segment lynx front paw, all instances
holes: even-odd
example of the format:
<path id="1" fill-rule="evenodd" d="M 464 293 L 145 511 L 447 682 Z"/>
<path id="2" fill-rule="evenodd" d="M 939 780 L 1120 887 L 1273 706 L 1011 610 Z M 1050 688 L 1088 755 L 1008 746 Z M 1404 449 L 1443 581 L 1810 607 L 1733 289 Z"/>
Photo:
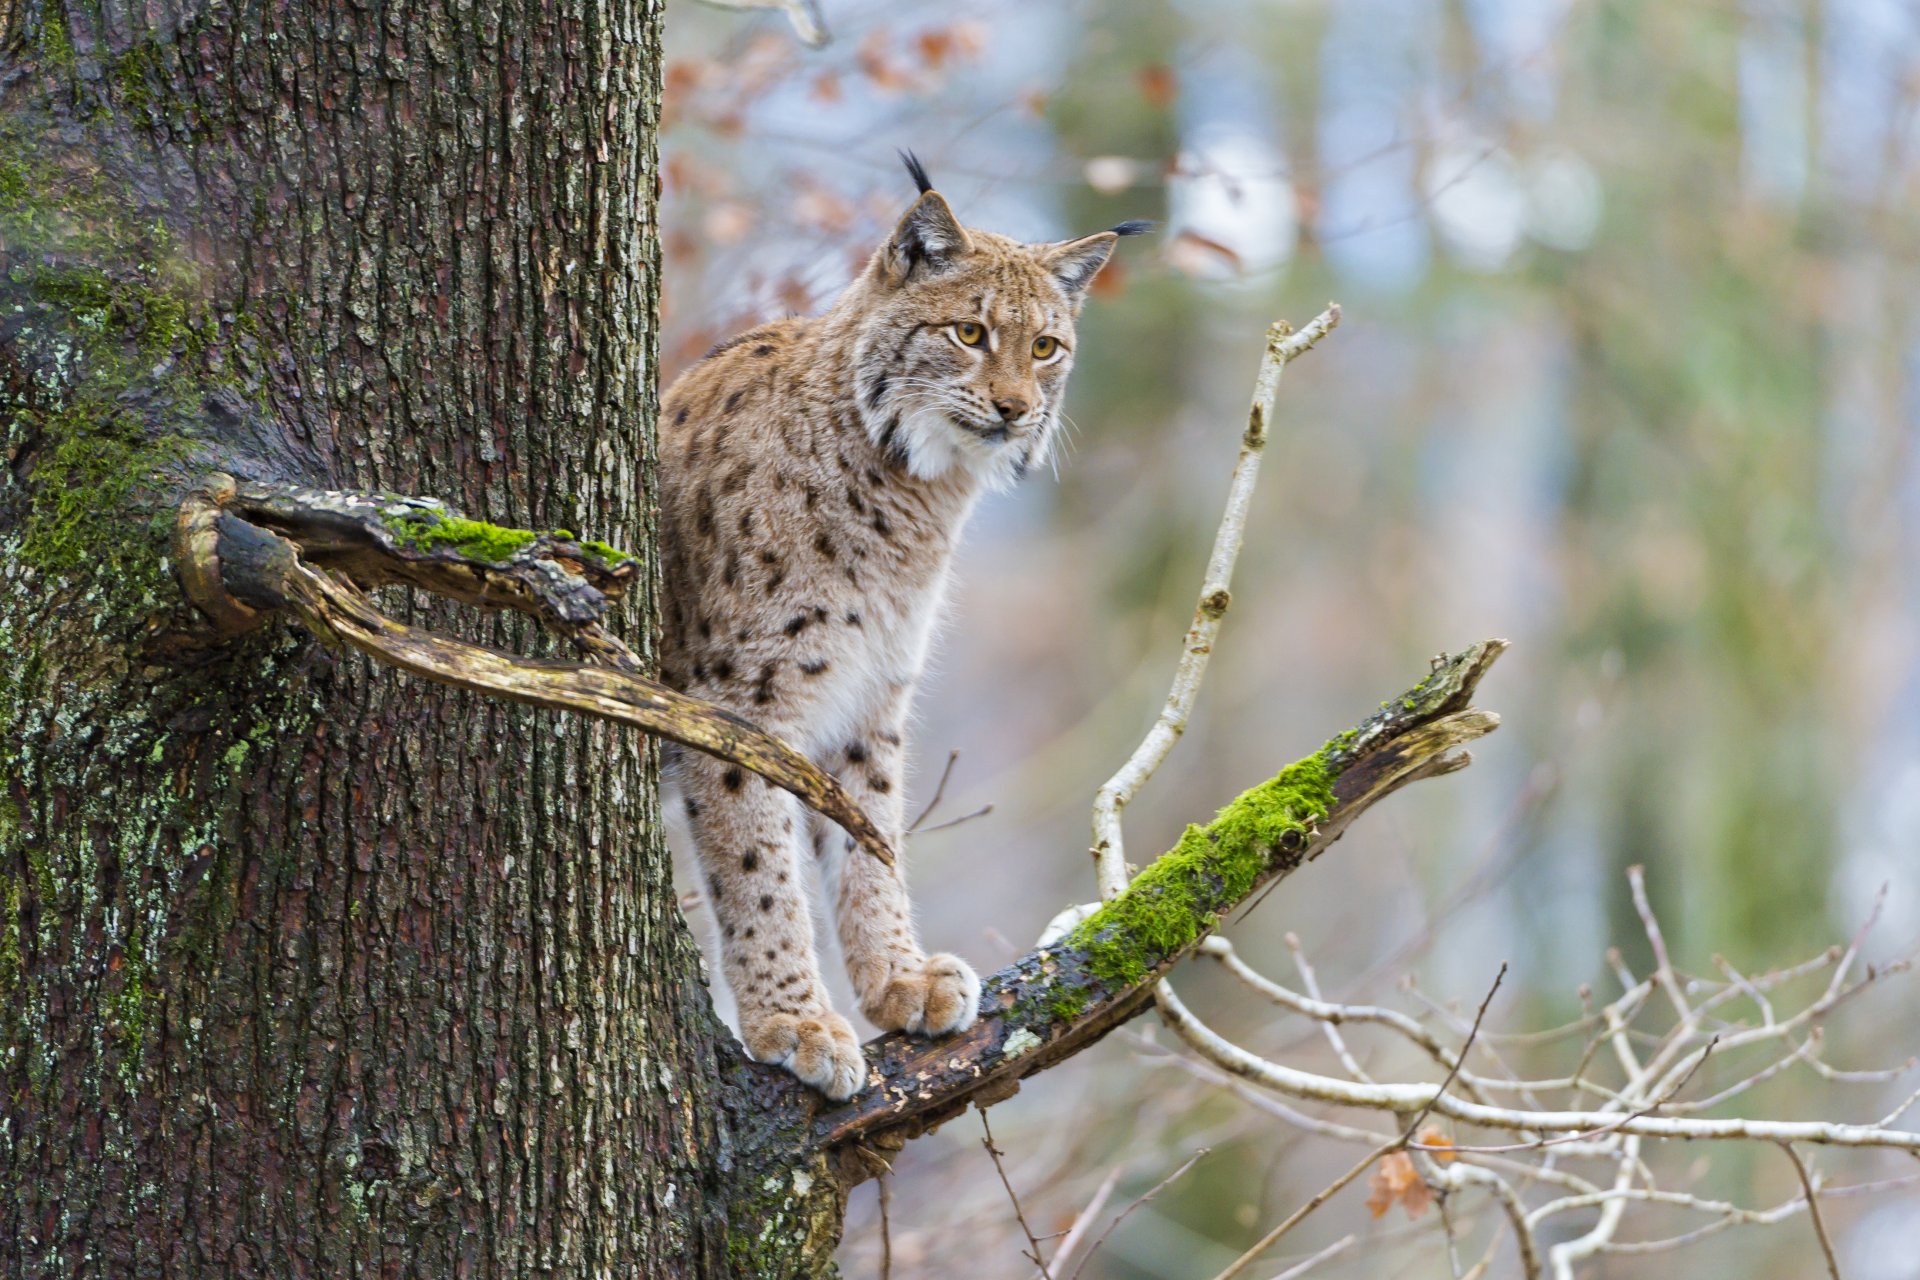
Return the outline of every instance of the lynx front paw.
<path id="1" fill-rule="evenodd" d="M 763 1015 L 743 1025 L 743 1035 L 748 1052 L 757 1061 L 782 1066 L 833 1101 L 845 1101 L 860 1091 L 866 1082 L 867 1065 L 850 1023 L 837 1013 L 828 1011 L 809 1017 L 780 1013 Z"/>
<path id="2" fill-rule="evenodd" d="M 980 981 L 972 969 L 960 958 L 944 953 L 922 958 L 917 965 L 894 970 L 878 993 L 863 995 L 862 1008 L 867 1017 L 883 1030 L 900 1030 L 932 1036 L 965 1030 L 975 1022 L 980 994 Z"/>

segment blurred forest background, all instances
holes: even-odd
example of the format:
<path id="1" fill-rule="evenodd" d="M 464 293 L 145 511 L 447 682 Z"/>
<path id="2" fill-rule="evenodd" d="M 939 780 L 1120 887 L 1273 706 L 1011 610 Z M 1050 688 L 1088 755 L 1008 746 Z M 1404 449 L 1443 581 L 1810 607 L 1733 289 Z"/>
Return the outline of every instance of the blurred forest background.
<path id="1" fill-rule="evenodd" d="M 916 793 L 923 803 L 950 748 L 962 753 L 936 822 L 992 803 L 992 814 L 916 839 L 911 861 L 927 941 L 993 969 L 1027 948 L 1056 910 L 1094 897 L 1086 824 L 1091 793 L 1127 755 L 1164 697 L 1238 442 L 1265 324 L 1343 303 L 1346 323 L 1289 373 L 1227 625 L 1189 734 L 1128 816 L 1136 862 L 1422 674 L 1429 654 L 1497 634 L 1515 643 L 1479 699 L 1506 719 L 1471 770 L 1396 798 L 1229 932 L 1260 968 L 1292 977 L 1285 935 L 1296 933 L 1329 995 L 1420 1010 L 1418 991 L 1473 1009 L 1502 958 L 1514 966 L 1488 1023 L 1507 1032 L 1577 1016 L 1580 985 L 1617 995 L 1606 946 L 1648 965 L 1624 870 L 1642 862 L 1678 964 L 1711 974 L 1716 953 L 1750 972 L 1799 960 L 1851 934 L 1889 885 L 1870 958 L 1906 954 L 1920 930 L 1920 8 L 1903 0 L 1140 0 L 1058 3 L 824 0 L 832 43 L 809 50 L 779 16 L 672 6 L 664 141 L 667 379 L 719 338 L 769 316 L 823 308 L 912 197 L 893 149 L 915 149 L 965 222 L 1034 240 L 1066 238 L 1138 216 L 1163 222 L 1155 238 L 1124 242 L 1081 322 L 1071 445 L 1056 471 L 985 503 L 971 528 L 936 668 L 921 698 Z M 995 1134 L 1036 1232 L 1062 1231 L 1116 1167 L 1115 1211 L 1207 1147 L 1194 1168 L 1128 1216 L 1086 1264 L 1086 1278 L 1208 1277 L 1354 1159 L 1179 1067 L 1147 1017 L 994 1110 Z M 1025 1276 L 1024 1242 L 971 1115 L 902 1153 L 891 1188 L 895 1276 Z M 1368 1243 L 1315 1275 L 1450 1275 L 1429 1223 L 1370 1217 L 1357 1186 L 1324 1208 L 1265 1263 L 1264 1275 L 1352 1230 Z M 1665 1254 L 1588 1263 L 1592 1276 L 1807 1277 L 1825 1270 L 1805 1216 Z M 1826 1214 L 1850 1280 L 1920 1277 L 1920 1208 L 1911 1194 L 1837 1202 Z M 1312 1026 L 1278 1018 L 1199 963 L 1182 980 L 1198 1011 L 1253 1048 L 1338 1073 Z M 1920 1048 L 1920 993 L 1898 985 L 1844 1014 L 1827 1044 L 1836 1065 L 1888 1067 Z M 1885 1113 L 1915 1080 L 1845 1090 L 1801 1068 L 1740 1099 L 1736 1114 L 1857 1120 Z M 1797 1189 L 1786 1162 L 1728 1147 L 1687 1174 L 1695 1189 L 1771 1205 Z M 856 1197 L 840 1262 L 849 1277 L 879 1275 L 878 1209 L 872 1183 Z M 1861 1156 L 1861 1178 L 1912 1168 Z"/>

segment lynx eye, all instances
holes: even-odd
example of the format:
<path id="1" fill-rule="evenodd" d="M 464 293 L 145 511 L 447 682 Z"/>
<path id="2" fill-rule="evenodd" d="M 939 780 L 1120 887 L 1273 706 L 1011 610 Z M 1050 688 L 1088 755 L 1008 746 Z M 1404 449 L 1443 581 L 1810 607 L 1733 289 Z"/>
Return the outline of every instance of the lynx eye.
<path id="1" fill-rule="evenodd" d="M 1055 354 L 1059 346 L 1058 340 L 1050 336 L 1042 336 L 1035 339 L 1032 345 L 1032 356 L 1038 360 L 1046 360 Z"/>
<path id="2" fill-rule="evenodd" d="M 984 344 L 986 337 L 986 331 L 983 325 L 976 322 L 964 321 L 953 324 L 953 333 L 962 344 L 971 347 L 977 347 Z"/>

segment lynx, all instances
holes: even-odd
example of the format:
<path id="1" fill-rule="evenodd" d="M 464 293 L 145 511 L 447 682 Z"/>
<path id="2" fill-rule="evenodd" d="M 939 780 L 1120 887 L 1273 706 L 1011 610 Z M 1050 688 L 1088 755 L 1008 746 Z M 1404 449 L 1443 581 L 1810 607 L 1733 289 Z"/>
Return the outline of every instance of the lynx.
<path id="1" fill-rule="evenodd" d="M 1118 237 L 1147 229 L 1139 222 L 1063 243 L 1029 244 L 962 225 L 910 155 L 905 158 L 922 194 L 826 314 L 772 322 L 720 344 L 669 388 L 661 405 L 660 474 L 665 626 L 662 670 L 667 683 L 735 710 L 792 742 L 838 776 L 898 851 L 902 845 L 906 721 L 962 527 L 982 492 L 1007 486 L 1049 458 L 1074 352 L 1076 314 Z M 836 1101 L 865 1086 L 866 1066 L 850 1023 L 833 1010 L 822 982 L 803 885 L 802 851 L 810 848 L 829 897 L 846 968 L 863 1013 L 879 1028 L 935 1036 L 967 1029 L 976 1017 L 980 980 L 958 956 L 925 953 L 916 935 L 902 865 L 886 866 L 779 790 L 736 767 L 688 752 L 669 759 L 717 920 L 723 973 L 736 998 L 742 1039 L 754 1059 L 780 1065 Z"/>

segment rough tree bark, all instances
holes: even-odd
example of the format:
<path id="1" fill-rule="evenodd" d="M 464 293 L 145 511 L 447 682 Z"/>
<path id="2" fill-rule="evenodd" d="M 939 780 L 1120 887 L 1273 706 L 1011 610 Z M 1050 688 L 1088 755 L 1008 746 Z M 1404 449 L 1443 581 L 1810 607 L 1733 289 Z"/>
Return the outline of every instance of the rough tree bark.
<path id="1" fill-rule="evenodd" d="M 641 0 L 374 5 L 0 0 L 0 406 L 9 463 L 0 504 L 0 739 L 6 795 L 0 810 L 0 1274 L 30 1276 L 751 1274 L 760 1251 L 824 1258 L 836 1222 L 834 1197 L 793 1192 L 820 1156 L 767 1134 L 783 1113 L 749 1105 L 730 1039 L 712 1017 L 656 830 L 652 756 L 638 734 L 437 687 L 329 650 L 285 624 L 219 644 L 182 600 L 166 559 L 173 506 L 202 474 L 436 496 L 474 516 L 645 548 L 653 391 L 658 4 Z M 453 635 L 529 649 L 534 630 L 421 598 L 410 619 Z M 644 652 L 651 603 L 644 585 L 624 629 Z"/>
<path id="2" fill-rule="evenodd" d="M 660 71 L 658 0 L 430 0 L 392 5 L 0 0 L 0 541 L 0 1276 L 809 1276 L 829 1270 L 847 1190 L 903 1140 L 1082 1048 L 1146 1005 L 1153 982 L 1230 908 L 1322 848 L 1379 795 L 1460 763 L 1455 747 L 1491 726 L 1465 703 L 1497 645 L 1455 659 L 1387 711 L 1239 802 L 1063 943 L 995 975 L 981 1024 L 943 1047 L 888 1037 L 871 1048 L 874 1090 L 832 1111 L 782 1073 L 746 1063 L 712 1012 L 658 835 L 653 754 L 641 736 L 603 722 L 430 683 L 315 639 L 387 638 L 430 669 L 428 634 L 539 656 L 548 639 L 524 617 L 472 610 L 526 584 L 482 582 L 507 559 L 481 547 L 472 586 L 291 533 L 272 503 L 299 487 L 436 497 L 481 520 L 553 533 L 511 536 L 515 573 L 585 568 L 573 529 L 637 551 L 643 568 L 612 624 L 646 660 L 654 615 L 650 501 L 657 265 L 654 144 Z M 235 605 L 274 615 L 248 631 L 205 589 L 219 566 L 173 552 L 181 512 L 184 547 L 217 547 L 253 574 Z M 381 607 L 422 631 L 392 632 L 357 592 L 387 584 Z"/>

